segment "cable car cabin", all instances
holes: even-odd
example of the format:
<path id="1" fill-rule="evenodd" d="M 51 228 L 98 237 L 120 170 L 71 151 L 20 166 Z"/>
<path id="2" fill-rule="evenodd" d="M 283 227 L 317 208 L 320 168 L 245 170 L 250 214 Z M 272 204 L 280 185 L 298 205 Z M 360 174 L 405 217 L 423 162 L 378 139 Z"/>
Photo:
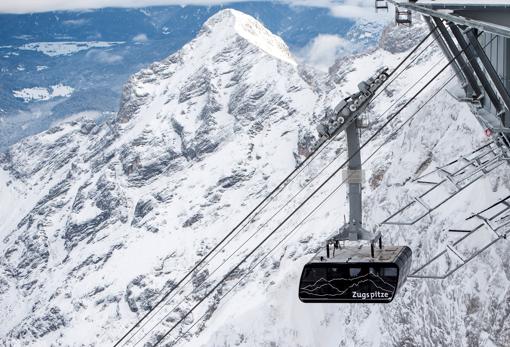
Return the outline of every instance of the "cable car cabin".
<path id="1" fill-rule="evenodd" d="M 371 256 L 371 248 L 370 244 L 358 246 L 349 246 L 336 249 L 332 256 L 328 258 L 325 251 L 320 252 L 308 263 L 304 266 L 299 285 L 299 299 L 305 303 L 388 303 L 392 301 L 398 290 L 405 281 L 410 270 L 412 254 L 411 249 L 406 246 L 389 246 L 381 249 L 375 248 L 374 257 Z"/>

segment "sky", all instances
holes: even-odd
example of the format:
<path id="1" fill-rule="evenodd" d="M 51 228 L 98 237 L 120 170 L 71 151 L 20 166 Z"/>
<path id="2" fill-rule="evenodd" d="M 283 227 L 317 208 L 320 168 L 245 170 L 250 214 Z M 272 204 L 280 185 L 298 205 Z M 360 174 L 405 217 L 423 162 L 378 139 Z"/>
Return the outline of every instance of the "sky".
<path id="1" fill-rule="evenodd" d="M 340 36 L 327 34 L 320 34 L 298 52 L 295 53 L 300 61 L 317 69 L 324 72 L 328 72 L 329 67 L 333 64 L 339 55 L 344 55 L 350 51 L 351 51 L 351 43 Z"/>
<path id="2" fill-rule="evenodd" d="M 0 0 L 0 13 L 22 13 L 45 12 L 59 10 L 85 10 L 109 7 L 141 7 L 163 5 L 214 5 L 223 4 L 228 6 L 228 3 L 248 1 L 272 1 L 270 0 L 71 0 Z M 326 72 L 337 57 L 350 51 L 349 42 L 337 35 L 319 35 L 299 51 L 294 53 L 300 61 Z M 388 17 L 383 14 L 377 14 L 374 10 L 373 0 L 275 0 L 280 2 L 298 6 L 320 7 L 329 9 L 332 16 L 342 18 L 357 19 L 361 18 L 371 21 L 388 21 Z M 102 52 L 92 50 L 87 54 L 87 58 L 94 59 L 104 63 L 113 63 L 118 61 L 121 57 Z M 133 39 L 138 42 L 145 42 L 148 38 L 143 33 Z"/>
<path id="3" fill-rule="evenodd" d="M 21 13 L 44 12 L 58 10 L 82 10 L 109 7 L 140 7 L 160 5 L 208 5 L 227 4 L 231 2 L 249 1 L 247 0 L 228 1 L 222 0 L 75 0 L 71 1 L 67 0 L 0 0 L 0 13 Z M 367 13 L 363 8 L 368 6 L 373 8 L 373 2 L 368 0 L 281 0 L 281 2 L 304 6 L 322 7 L 329 8 L 333 16 L 352 18 L 366 17 Z"/>

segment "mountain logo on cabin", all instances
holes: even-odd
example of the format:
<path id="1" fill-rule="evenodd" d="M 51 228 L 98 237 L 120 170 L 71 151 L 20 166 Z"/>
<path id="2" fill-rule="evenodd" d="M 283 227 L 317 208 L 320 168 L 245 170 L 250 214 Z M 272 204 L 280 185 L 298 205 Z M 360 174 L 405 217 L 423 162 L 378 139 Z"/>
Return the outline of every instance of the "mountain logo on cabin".
<path id="1" fill-rule="evenodd" d="M 330 280 L 323 278 L 319 279 L 314 283 L 304 287 L 301 289 L 301 293 L 319 297 L 340 297 L 346 295 L 346 293 L 354 292 L 354 288 L 359 294 L 359 286 L 366 286 L 367 281 L 370 288 L 375 288 L 383 292 L 391 294 L 395 292 L 395 286 L 389 283 L 379 276 L 373 273 L 369 273 L 364 275 L 351 278 L 334 278 Z M 340 290 L 337 288 L 347 288 L 344 290 Z"/>

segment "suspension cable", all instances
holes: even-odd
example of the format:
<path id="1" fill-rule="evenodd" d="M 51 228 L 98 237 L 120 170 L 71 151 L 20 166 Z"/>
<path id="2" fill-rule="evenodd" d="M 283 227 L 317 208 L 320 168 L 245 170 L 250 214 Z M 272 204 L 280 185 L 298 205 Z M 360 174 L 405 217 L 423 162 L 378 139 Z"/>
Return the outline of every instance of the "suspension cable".
<path id="1" fill-rule="evenodd" d="M 434 39 L 407 64 L 405 68 L 400 71 L 392 80 L 388 82 L 388 84 L 385 88 L 380 90 L 375 96 L 374 98 L 375 98 L 381 94 L 382 92 L 386 90 L 388 86 L 392 83 L 416 61 L 424 52 L 425 51 L 434 43 L 435 43 L 435 38 L 441 34 L 440 33 L 436 33 L 436 31 L 438 27 L 434 27 L 434 29 L 429 32 L 415 48 L 411 53 L 415 51 L 419 48 L 421 44 L 425 42 L 431 35 L 436 34 L 436 37 L 434 37 Z M 405 58 L 395 69 L 394 71 L 396 71 L 402 64 L 405 60 Z"/>
<path id="2" fill-rule="evenodd" d="M 310 217 L 328 200 L 346 183 L 350 176 L 348 176 L 310 212 L 270 250 L 258 261 L 253 266 L 248 268 L 241 278 L 224 294 L 220 297 L 218 301 L 222 300 L 231 292 L 260 264 L 278 247 L 292 234 L 304 224 L 309 217 Z M 385 141 L 373 151 L 371 155 L 365 159 L 362 163 L 363 166 L 394 136 L 419 113 L 419 111 L 435 97 L 455 76 L 454 73 L 425 103 L 421 105 L 419 109 L 387 137 Z M 175 340 L 175 344 L 193 329 L 205 316 L 207 312 L 203 313 L 184 333 L 179 334 L 178 338 Z"/>
<path id="3" fill-rule="evenodd" d="M 374 122 L 375 123 L 391 110 L 394 106 L 398 104 L 401 99 L 410 91 L 420 82 L 434 69 L 444 60 L 444 57 L 440 59 L 435 63 L 412 85 L 393 102 L 391 106 L 387 108 L 384 112 L 378 115 Z M 361 132 L 360 137 L 366 132 L 362 128 Z"/>
<path id="4" fill-rule="evenodd" d="M 347 177 L 311 211 L 288 233 L 254 265 L 247 270 L 243 275 L 226 293 L 221 296 L 220 301 L 231 292 L 259 265 L 282 243 L 294 232 L 305 223 L 308 218 L 310 217 L 328 200 L 345 184 L 349 177 Z M 404 122 L 394 131 L 388 136 L 385 141 L 372 152 L 361 164 L 364 165 L 385 145 L 407 124 L 427 105 L 432 99 L 452 81 L 456 74 L 453 74 L 427 101 Z M 175 344 L 193 329 L 205 316 L 207 312 L 196 320 L 194 324 L 183 333 L 181 333 L 175 341 Z"/>
<path id="5" fill-rule="evenodd" d="M 197 290 L 205 284 L 208 279 L 245 245 L 277 215 L 292 201 L 301 193 L 318 177 L 338 159 L 343 154 L 340 153 L 331 161 L 317 174 L 312 178 L 295 194 L 282 206 L 263 224 L 247 239 L 230 254 L 227 258 L 202 280 L 199 286 L 192 291 L 193 292 Z M 166 314 L 163 318 L 159 320 L 153 328 L 149 330 L 133 344 L 136 345 L 142 340 L 173 311 L 182 304 L 191 293 L 189 293 Z M 158 313 L 177 295 L 182 294 L 184 290 L 178 292 L 180 293 L 175 293 L 172 297 L 168 299 L 166 303 L 156 311 L 154 315 L 148 320 L 150 321 Z M 439 62 L 438 62 L 428 71 L 411 87 L 403 93 L 406 94 L 429 73 L 432 69 L 436 67 Z M 220 250 L 225 248 L 242 230 L 241 228 L 224 246 L 222 246 Z M 385 111 L 383 115 L 387 113 L 403 96 L 403 95 Z M 218 252 L 210 259 L 205 263 L 204 267 L 220 253 Z M 147 321 L 139 327 L 139 331 L 149 322 Z M 184 286 L 188 284 L 192 279 L 188 279 Z M 125 343 L 129 342 L 134 336 L 131 336 Z M 374 98 L 368 103 L 371 103 L 376 99 Z M 386 87 L 391 83 L 390 81 Z M 408 63 L 412 65 L 412 62 Z"/>
<path id="6" fill-rule="evenodd" d="M 154 312 L 157 314 L 165 304 L 163 304 L 176 289 L 178 288 L 187 280 L 184 285 L 188 284 L 191 280 L 190 276 L 217 250 L 223 249 L 272 201 L 319 155 L 335 138 L 330 138 L 315 149 L 289 174 L 259 203 L 218 243 L 174 286 L 141 318 L 115 343 L 114 347 L 119 346 L 122 341 L 127 337 L 145 320 Z M 391 77 L 418 49 L 435 31 L 435 29 L 427 34 L 419 43 L 397 66 L 389 75 Z M 370 100 L 369 104 L 373 102 L 382 92 L 387 89 L 390 84 L 394 82 L 396 78 L 387 82 L 384 88 Z M 398 74 L 397 77 L 415 61 L 434 41 L 432 41 L 407 65 L 405 69 Z M 169 301 L 179 293 L 175 293 L 168 301 Z M 147 322 L 141 325 L 139 330 L 147 324 Z M 125 343 L 129 342 L 133 336 L 131 336 Z M 220 253 L 218 251 L 215 256 Z"/>
<path id="7" fill-rule="evenodd" d="M 298 211 L 323 187 L 357 154 L 369 143 L 394 119 L 418 96 L 455 60 L 468 46 L 459 52 L 430 80 L 411 98 L 395 113 L 373 134 L 369 138 L 366 142 L 362 144 L 358 150 L 354 153 L 341 165 L 317 188 L 291 213 L 268 235 L 232 269 L 201 299 L 164 334 L 157 341 L 155 345 L 157 345 L 162 341 L 181 323 L 208 297 L 225 281 L 260 247 L 277 231 Z"/>
<path id="8" fill-rule="evenodd" d="M 313 214 L 333 195 L 339 190 L 341 186 L 345 184 L 349 177 L 347 177 L 336 187 L 332 193 L 331 193 L 324 199 L 288 233 L 252 267 L 248 269 L 246 273 L 224 294 L 219 299 L 220 302 L 225 297 L 242 282 L 242 280 L 248 276 L 253 269 L 259 265 L 285 240 L 296 230 Z M 424 103 L 403 123 L 394 131 L 387 138 L 368 158 L 363 161 L 362 165 L 369 161 L 384 145 L 388 143 L 391 138 L 404 126 L 410 122 L 430 101 L 454 79 L 456 73 L 453 73 L 447 81 Z M 178 338 L 173 342 L 176 344 L 204 318 L 207 313 L 206 311 L 201 317 L 196 320 L 194 324 L 183 333 L 179 334 Z M 486 45 L 486 46 L 490 44 L 494 38 Z M 456 56 L 452 59 L 455 60 Z M 429 70 L 426 74 L 428 74 Z"/>
<path id="9" fill-rule="evenodd" d="M 182 299 L 162 318 L 158 321 L 154 327 L 160 324 L 165 318 L 185 301 L 188 296 L 202 287 L 210 277 L 244 246 L 277 215 L 285 208 L 316 179 L 340 157 L 344 153 L 338 153 L 334 159 L 332 160 L 313 177 L 295 194 L 268 219 L 265 223 L 258 227 L 258 229 L 247 239 L 240 245 L 219 265 L 201 281 L 200 285 Z M 386 114 L 390 110 L 397 104 L 399 100 L 415 86 L 433 69 L 438 65 L 440 61 L 438 61 L 417 81 L 409 88 L 389 107 L 386 110 L 382 115 Z M 148 335 L 153 329 L 150 329 L 140 338 L 133 344 L 136 345 Z M 185 291 L 183 290 L 178 294 L 182 294 Z M 374 100 L 373 98 L 370 102 Z"/>

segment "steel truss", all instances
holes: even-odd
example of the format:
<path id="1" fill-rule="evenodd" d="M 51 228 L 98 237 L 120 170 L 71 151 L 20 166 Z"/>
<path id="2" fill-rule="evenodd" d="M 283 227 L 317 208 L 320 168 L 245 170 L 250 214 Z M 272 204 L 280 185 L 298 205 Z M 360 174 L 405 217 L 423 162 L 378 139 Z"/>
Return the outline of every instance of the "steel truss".
<path id="1" fill-rule="evenodd" d="M 506 162 L 510 162 L 510 155 L 506 149 L 498 143 L 504 140 L 500 136 L 497 140 L 481 147 L 476 150 L 432 171 L 413 180 L 415 182 L 424 185 L 428 187 L 425 191 L 380 223 L 388 225 L 413 225 L 418 222 L 481 178 L 501 165 Z M 396 217 L 404 214 L 404 212 L 416 214 L 410 219 L 404 219 L 396 220 Z M 448 186 L 453 189 L 445 189 L 442 191 L 438 188 Z"/>
<path id="2" fill-rule="evenodd" d="M 420 13 L 424 16 L 429 28 L 437 27 L 441 33 L 441 37 L 437 39 L 438 43 L 446 57 L 456 56 L 456 63 L 452 65 L 466 93 L 466 100 L 476 103 L 480 102 L 484 104 L 486 95 L 496 111 L 497 117 L 492 117 L 483 113 L 477 116 L 481 124 L 493 133 L 503 132 L 510 135 L 510 94 L 495 69 L 478 40 L 479 32 L 488 32 L 505 37 L 510 37 L 510 28 L 494 24 L 484 23 L 439 11 L 432 5 L 430 9 L 428 4 L 416 4 L 412 1 L 387 0 L 397 6 Z M 463 55 L 455 55 L 459 48 L 463 49 Z M 396 21 L 399 25 L 399 18 L 396 13 Z"/>
<path id="3" fill-rule="evenodd" d="M 466 234 L 454 242 L 447 245 L 445 249 L 412 272 L 408 277 L 422 279 L 444 279 L 450 276 L 465 265 L 502 239 L 506 239 L 510 233 L 510 195 L 485 209 L 467 218 L 466 221 L 477 224 L 470 229 L 452 229 L 448 232 L 455 233 L 464 233 Z M 442 266 L 439 262 L 442 258 L 447 266 L 442 274 L 431 274 L 425 271 L 436 264 L 436 268 Z M 464 245 L 472 251 L 467 252 L 461 248 Z M 477 240 L 473 240 L 475 236 L 479 236 Z M 477 246 L 470 245 L 470 242 L 476 245 Z"/>

